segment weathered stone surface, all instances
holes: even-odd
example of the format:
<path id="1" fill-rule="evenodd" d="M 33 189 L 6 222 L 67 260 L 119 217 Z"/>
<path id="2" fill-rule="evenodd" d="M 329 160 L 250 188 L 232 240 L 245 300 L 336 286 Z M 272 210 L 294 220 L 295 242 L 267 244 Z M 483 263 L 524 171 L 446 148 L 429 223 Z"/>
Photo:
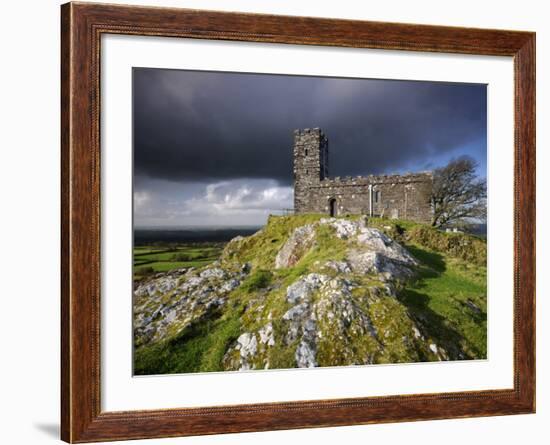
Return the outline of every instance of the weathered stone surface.
<path id="1" fill-rule="evenodd" d="M 287 288 L 286 297 L 288 302 L 293 304 L 299 301 L 309 300 L 312 293 L 328 280 L 328 277 L 324 275 L 315 273 L 311 273 L 300 279 Z"/>
<path id="2" fill-rule="evenodd" d="M 355 328 L 363 334 L 367 333 L 377 339 L 377 333 L 368 314 L 362 309 L 359 306 L 353 297 L 351 292 L 352 288 L 352 283 L 344 279 L 336 278 L 328 282 L 321 292 L 321 297 L 315 305 L 316 318 L 319 320 L 325 320 L 331 329 L 335 328 L 339 331 L 343 331 L 353 324 L 356 324 Z M 332 334 L 334 337 L 335 333 L 333 330 Z"/>
<path id="3" fill-rule="evenodd" d="M 364 221 L 353 221 L 345 219 L 331 218 L 324 218 L 320 220 L 320 224 L 325 224 L 329 225 L 335 229 L 335 233 L 338 238 L 343 239 L 348 239 L 357 235 L 358 231 L 366 226 L 365 225 Z"/>
<path id="4" fill-rule="evenodd" d="M 161 340 L 171 333 L 176 333 L 192 323 L 207 317 L 225 304 L 227 295 L 239 285 L 246 273 L 242 271 L 224 271 L 218 266 L 204 268 L 198 275 L 194 269 L 182 274 L 177 272 L 156 275 L 151 279 L 144 282 L 134 291 L 134 335 L 136 347 L 142 345 Z"/>
<path id="5" fill-rule="evenodd" d="M 271 322 L 267 324 L 258 331 L 260 338 L 260 342 L 269 346 L 273 346 L 275 343 L 273 327 Z"/>
<path id="6" fill-rule="evenodd" d="M 296 351 L 295 356 L 296 364 L 298 368 L 309 368 L 318 366 L 316 359 L 316 354 L 315 345 L 309 343 L 306 339 L 302 339 Z"/>
<path id="7" fill-rule="evenodd" d="M 337 261 L 331 260 L 327 262 L 326 262 L 324 266 L 325 269 L 331 269 L 339 273 L 346 274 L 350 273 L 352 272 L 348 262 L 344 261 Z"/>
<path id="8" fill-rule="evenodd" d="M 295 353 L 296 367 L 312 367 L 318 365 L 317 355 L 318 341 L 342 341 L 349 336 L 351 331 L 355 335 L 366 335 L 371 336 L 376 340 L 377 333 L 369 317 L 356 303 L 351 291 L 353 287 L 352 283 L 344 279 L 337 278 L 331 279 L 325 275 L 315 274 L 310 274 L 287 288 L 287 301 L 294 303 L 299 302 L 288 310 L 282 318 L 289 323 L 285 339 L 286 344 L 290 345 L 299 340 Z M 365 357 L 359 362 L 364 363 L 370 362 L 370 357 Z M 316 295 L 314 303 L 312 298 Z"/>
<path id="9" fill-rule="evenodd" d="M 375 228 L 363 227 L 357 237 L 357 241 L 373 250 L 380 252 L 385 256 L 410 265 L 413 266 L 417 265 L 416 261 L 409 253 L 406 249 L 379 230 Z"/>
<path id="10" fill-rule="evenodd" d="M 364 227 L 359 230 L 357 241 L 360 247 L 356 248 L 350 249 L 347 256 L 351 269 L 355 272 L 380 274 L 384 280 L 393 280 L 406 278 L 413 275 L 414 267 L 418 265 L 417 261 L 398 243 L 394 241 L 378 229 L 372 228 Z"/>
<path id="11" fill-rule="evenodd" d="M 225 273 L 222 269 L 218 268 L 208 268 L 210 269 L 205 269 L 200 275 L 201 278 L 216 278 L 220 279 L 224 278 L 225 274 Z"/>
<path id="12" fill-rule="evenodd" d="M 220 291 L 224 293 L 226 293 L 230 292 L 235 289 L 240 285 L 240 281 L 234 278 L 227 281 L 223 284 L 220 287 Z"/>
<path id="13" fill-rule="evenodd" d="M 292 234 L 280 250 L 275 259 L 275 269 L 290 267 L 297 263 L 300 259 L 312 246 L 315 240 L 315 230 L 313 225 L 305 225 L 295 229 Z"/>
<path id="14" fill-rule="evenodd" d="M 329 178 L 328 159 L 328 139 L 319 128 L 294 130 L 294 208 L 297 213 L 323 213 L 336 215 L 359 214 L 407 219 L 422 222 L 430 222 L 432 215 L 430 200 L 433 182 L 433 172 L 425 172 L 400 175 L 371 175 L 363 177 Z"/>
<path id="15" fill-rule="evenodd" d="M 135 294 L 140 297 L 146 296 L 153 296 L 156 294 L 162 294 L 168 292 L 172 290 L 176 287 L 178 280 L 177 275 L 159 275 L 155 280 L 147 282 L 141 285 L 135 290 Z"/>
<path id="16" fill-rule="evenodd" d="M 258 346 L 257 340 L 255 335 L 250 333 L 242 333 L 237 340 L 239 351 L 240 349 L 240 354 L 243 359 L 247 359 L 248 357 L 252 357 L 256 354 L 257 350 L 257 344 Z"/>
<path id="17" fill-rule="evenodd" d="M 283 320 L 287 320 L 291 321 L 299 319 L 303 316 L 304 312 L 305 314 L 309 308 L 309 304 L 306 302 L 298 304 L 294 306 L 286 312 L 283 316 Z"/>
<path id="18" fill-rule="evenodd" d="M 136 285 L 134 323 L 137 348 L 171 338 L 189 326 L 208 327 L 215 336 L 223 339 L 225 350 L 219 366 L 227 370 L 268 369 L 272 367 L 305 367 L 407 362 L 423 360 L 443 360 L 466 357 L 458 344 L 454 347 L 432 333 L 422 312 L 412 314 L 397 296 L 408 279 L 413 277 L 418 262 L 404 247 L 376 228 L 368 227 L 362 218 L 324 218 L 311 222 L 314 218 L 306 217 L 302 227 L 293 228 L 285 243 L 279 226 L 275 234 L 254 240 L 255 236 L 233 240 L 234 254 L 205 267 L 158 274 Z M 278 262 L 279 266 L 290 269 L 273 272 L 266 285 L 239 287 L 249 273 L 255 273 Z M 280 249 L 268 249 L 270 256 L 257 261 L 246 250 L 254 248 L 262 252 L 267 241 L 271 247 L 274 240 L 280 243 Z M 471 300 L 463 302 L 464 310 L 475 315 L 482 310 Z M 299 262 L 305 252 L 314 247 L 307 262 Z"/>

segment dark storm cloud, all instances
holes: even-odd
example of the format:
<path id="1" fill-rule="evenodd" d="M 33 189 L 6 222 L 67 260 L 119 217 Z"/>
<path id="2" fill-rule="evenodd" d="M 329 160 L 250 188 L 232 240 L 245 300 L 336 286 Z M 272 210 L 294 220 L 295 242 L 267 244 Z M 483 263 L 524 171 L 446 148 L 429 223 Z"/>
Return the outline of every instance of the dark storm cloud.
<path id="1" fill-rule="evenodd" d="M 288 76 L 221 73 L 136 68 L 134 72 L 134 128 L 136 180 L 149 178 L 173 181 L 211 181 L 244 178 L 272 178 L 284 185 L 292 182 L 292 129 L 321 126 L 329 138 L 331 176 L 339 176 L 432 168 L 435 159 L 446 159 L 467 145 L 478 160 L 484 158 L 486 147 L 486 89 L 484 85 Z"/>

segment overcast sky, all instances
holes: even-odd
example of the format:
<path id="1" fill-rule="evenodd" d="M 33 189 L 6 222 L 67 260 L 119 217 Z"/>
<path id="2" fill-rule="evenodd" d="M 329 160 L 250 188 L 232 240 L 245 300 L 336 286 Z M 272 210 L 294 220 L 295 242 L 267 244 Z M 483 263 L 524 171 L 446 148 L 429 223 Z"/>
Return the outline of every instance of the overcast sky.
<path id="1" fill-rule="evenodd" d="M 270 212 L 293 206 L 292 175 L 292 133 L 295 128 L 321 127 L 329 138 L 329 176 L 360 175 L 429 170 L 445 164 L 453 158 L 468 154 L 479 163 L 478 175 L 486 176 L 486 85 L 471 84 L 271 75 L 134 68 L 134 222 L 136 227 L 241 226 L 261 226 Z"/>

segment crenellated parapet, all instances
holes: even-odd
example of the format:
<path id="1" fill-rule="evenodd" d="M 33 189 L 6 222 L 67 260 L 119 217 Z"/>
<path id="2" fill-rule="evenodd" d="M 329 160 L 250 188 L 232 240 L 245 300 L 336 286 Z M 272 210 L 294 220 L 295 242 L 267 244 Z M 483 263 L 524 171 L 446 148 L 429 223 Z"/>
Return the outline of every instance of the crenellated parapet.
<path id="1" fill-rule="evenodd" d="M 331 215 L 346 214 L 363 214 L 374 216 L 409 219 L 422 222 L 430 222 L 432 214 L 430 199 L 433 182 L 433 172 L 419 172 L 400 174 L 335 177 L 328 177 L 328 139 L 321 129 L 317 128 L 294 130 L 294 205 L 296 213 L 326 213 Z"/>
<path id="2" fill-rule="evenodd" d="M 345 186 L 394 184 L 415 183 L 421 183 L 433 180 L 433 172 L 420 172 L 418 173 L 395 174 L 379 175 L 373 175 L 350 177 L 352 176 L 326 178 L 319 183 L 319 187 Z"/>

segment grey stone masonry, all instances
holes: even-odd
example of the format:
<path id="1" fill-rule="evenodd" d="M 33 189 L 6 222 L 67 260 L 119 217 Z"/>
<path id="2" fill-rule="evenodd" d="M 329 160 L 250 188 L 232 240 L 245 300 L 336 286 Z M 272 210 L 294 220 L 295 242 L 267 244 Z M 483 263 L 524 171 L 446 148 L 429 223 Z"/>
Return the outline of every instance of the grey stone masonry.
<path id="1" fill-rule="evenodd" d="M 424 172 L 399 175 L 373 175 L 353 177 L 342 177 L 328 178 L 328 139 L 319 128 L 294 130 L 294 208 L 296 213 L 325 213 L 333 216 L 349 214 L 362 214 L 373 216 L 404 219 L 427 223 L 431 222 L 432 212 L 430 200 L 433 181 L 433 172 Z"/>

